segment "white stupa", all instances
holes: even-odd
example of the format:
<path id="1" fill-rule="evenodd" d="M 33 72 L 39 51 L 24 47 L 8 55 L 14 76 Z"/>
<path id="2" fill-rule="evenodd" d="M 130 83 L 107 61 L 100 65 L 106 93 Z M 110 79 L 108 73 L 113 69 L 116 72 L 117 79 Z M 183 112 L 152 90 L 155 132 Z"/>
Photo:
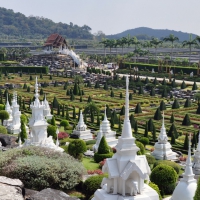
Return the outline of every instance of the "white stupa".
<path id="1" fill-rule="evenodd" d="M 46 98 L 46 93 L 45 95 L 44 104 L 44 108 L 43 112 L 45 117 L 47 118 L 45 119 L 52 119 L 51 110 L 48 102 Z"/>
<path id="2" fill-rule="evenodd" d="M 87 125 L 84 122 L 83 117 L 82 110 L 80 110 L 79 122 L 78 123 L 75 130 L 74 129 L 72 134 L 77 136 L 80 138 L 78 139 L 88 140 L 92 140 L 93 138 L 93 136 L 90 129 L 87 129 Z"/>
<path id="3" fill-rule="evenodd" d="M 160 133 L 158 138 L 158 142 L 155 143 L 154 147 L 154 151 L 152 153 L 152 157 L 153 155 L 156 159 L 161 160 L 176 160 L 177 158 L 177 154 L 171 150 L 171 145 L 168 141 L 168 138 L 166 133 L 166 129 L 164 123 L 164 110 L 163 112 L 163 117 L 162 126 L 160 130 Z"/>
<path id="4" fill-rule="evenodd" d="M 199 138 L 197 148 L 198 149 L 194 150 L 194 154 L 193 159 L 194 157 L 193 162 L 193 171 L 195 175 L 200 175 L 200 131 L 199 134 Z"/>
<path id="5" fill-rule="evenodd" d="M 11 107 L 9 103 L 8 96 L 8 92 L 7 95 L 6 103 L 5 107 L 5 111 L 7 111 L 9 115 L 9 119 L 8 120 L 4 120 L 3 125 L 5 126 L 9 126 L 12 122 L 12 118 L 13 120 L 12 115 L 12 111 Z"/>
<path id="6" fill-rule="evenodd" d="M 32 110 L 32 115 L 30 119 L 29 118 L 30 135 L 28 139 L 25 142 L 23 146 L 27 146 L 32 145 L 46 147 L 50 148 L 63 152 L 64 150 L 56 145 L 53 140 L 52 136 L 47 137 L 47 128 L 48 124 L 44 116 L 44 112 L 45 106 L 43 102 L 41 103 L 40 103 L 38 91 L 37 77 L 36 76 L 35 91 L 35 98 L 34 102 L 31 103 L 30 107 Z"/>
<path id="7" fill-rule="evenodd" d="M 108 173 L 108 178 L 103 178 L 101 185 L 102 189 L 99 189 L 96 191 L 92 200 L 158 200 L 159 198 L 158 193 L 146 184 L 144 184 L 144 180 L 149 180 L 149 176 L 151 172 L 145 156 L 144 155 L 138 156 L 137 155 L 138 148 L 135 143 L 135 139 L 132 135 L 132 131 L 129 118 L 129 106 L 128 77 L 127 75 L 126 82 L 126 103 L 124 124 L 122 132 L 122 136 L 119 139 L 116 148 L 116 152 L 112 158 L 106 159 L 106 162 L 102 169 L 104 173 Z"/>
<path id="8" fill-rule="evenodd" d="M 19 105 L 17 103 L 17 92 L 14 92 L 13 96 L 12 105 L 11 110 L 12 108 L 12 121 L 7 128 L 8 132 L 14 134 L 18 134 L 20 131 L 21 123 L 20 119 L 21 113 L 19 110 Z"/>
<path id="9" fill-rule="evenodd" d="M 173 193 L 173 194 L 170 200 L 193 200 L 194 195 L 197 188 L 197 181 L 198 180 L 194 179 L 194 175 L 192 170 L 191 153 L 190 140 L 189 142 L 189 146 L 188 155 L 186 163 L 185 172 L 183 174 L 183 178 L 181 178 Z"/>
<path id="10" fill-rule="evenodd" d="M 110 147 L 115 147 L 117 145 L 118 139 L 116 139 L 116 132 L 111 130 L 110 123 L 107 118 L 106 111 L 106 107 L 105 105 L 104 121 L 103 119 L 102 123 L 100 127 L 100 131 L 97 134 L 97 139 L 96 143 L 93 147 L 94 152 L 98 151 L 98 147 L 100 142 L 99 140 L 101 140 L 102 136 L 104 136 L 107 142 Z"/>

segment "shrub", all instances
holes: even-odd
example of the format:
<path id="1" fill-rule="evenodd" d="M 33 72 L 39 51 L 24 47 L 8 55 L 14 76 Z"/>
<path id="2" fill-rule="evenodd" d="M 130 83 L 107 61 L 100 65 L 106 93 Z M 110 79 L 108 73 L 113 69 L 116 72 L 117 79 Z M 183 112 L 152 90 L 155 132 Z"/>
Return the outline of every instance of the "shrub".
<path id="1" fill-rule="evenodd" d="M 7 130 L 4 126 L 0 126 L 0 133 L 5 134 L 7 134 Z"/>
<path id="2" fill-rule="evenodd" d="M 151 183 L 150 181 L 149 186 L 157 192 L 159 196 L 159 200 L 163 200 L 162 199 L 160 192 L 160 191 L 157 185 L 152 182 Z"/>
<path id="3" fill-rule="evenodd" d="M 149 165 L 151 165 L 155 163 L 156 161 L 155 157 L 151 155 L 146 154 L 146 158 Z"/>
<path id="4" fill-rule="evenodd" d="M 87 142 L 86 140 L 86 145 L 89 145 L 97 143 L 96 142 L 96 140 L 88 140 Z"/>
<path id="5" fill-rule="evenodd" d="M 87 149 L 86 147 L 86 143 L 82 140 L 80 139 L 76 139 L 71 142 L 70 143 L 68 147 L 68 151 L 70 155 L 77 159 L 82 160 L 83 154 Z"/>
<path id="6" fill-rule="evenodd" d="M 25 114 L 21 114 L 20 118 L 22 122 L 23 120 L 24 124 L 27 124 L 28 121 L 26 115 Z"/>
<path id="7" fill-rule="evenodd" d="M 69 124 L 68 120 L 63 120 L 60 122 L 60 126 L 63 126 L 65 130 L 66 130 L 69 125 Z"/>
<path id="8" fill-rule="evenodd" d="M 48 125 L 47 129 L 48 137 L 51 136 L 55 139 L 57 138 L 56 130 L 57 130 L 55 126 L 51 125 Z"/>
<path id="9" fill-rule="evenodd" d="M 140 149 L 137 153 L 137 155 L 144 155 L 145 154 L 145 150 L 144 146 L 141 142 L 137 141 L 135 142 L 138 148 L 139 146 Z"/>
<path id="10" fill-rule="evenodd" d="M 151 175 L 150 176 L 150 180 L 157 185 L 158 185 L 159 189 L 160 189 L 162 194 L 172 194 L 172 193 L 175 188 L 178 175 L 177 174 L 175 170 L 170 166 L 162 164 L 157 165 L 152 171 Z"/>
<path id="11" fill-rule="evenodd" d="M 141 139 L 140 137 L 140 141 L 144 146 L 145 147 L 148 143 L 149 145 L 149 139 L 146 137 L 142 137 Z"/>
<path id="12" fill-rule="evenodd" d="M 31 147 L 25 147 L 17 149 L 11 149 L 6 151 L 1 154 L 0 161 L 0 176 L 6 176 L 10 178 L 18 178 L 22 181 L 26 188 L 37 190 L 41 190 L 48 187 L 55 189 L 62 190 L 66 190 L 71 189 L 81 181 L 81 176 L 87 173 L 81 163 L 77 161 L 72 157 L 67 154 L 58 152 L 48 148 L 29 146 Z"/>
<path id="13" fill-rule="evenodd" d="M 179 174 L 181 168 L 180 165 L 172 161 L 166 160 L 159 160 L 155 162 L 154 163 L 154 169 L 157 165 L 162 164 L 167 165 L 173 167 L 177 174 Z"/>
<path id="14" fill-rule="evenodd" d="M 103 178 L 106 176 L 104 175 L 100 175 L 98 176 L 93 176 L 88 178 L 83 184 L 83 191 L 85 194 L 85 195 L 89 197 L 90 196 L 94 194 L 97 189 L 99 189 Z"/>
<path id="15" fill-rule="evenodd" d="M 113 155 L 113 154 L 111 151 L 110 153 L 102 154 L 95 153 L 94 156 L 94 160 L 97 164 L 98 163 L 102 161 L 107 158 L 111 158 Z"/>

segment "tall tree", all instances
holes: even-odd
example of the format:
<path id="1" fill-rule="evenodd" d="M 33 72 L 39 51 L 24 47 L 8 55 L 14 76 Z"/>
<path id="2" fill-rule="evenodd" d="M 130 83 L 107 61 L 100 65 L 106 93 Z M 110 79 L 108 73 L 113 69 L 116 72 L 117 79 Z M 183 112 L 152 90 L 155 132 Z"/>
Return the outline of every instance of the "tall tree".
<path id="1" fill-rule="evenodd" d="M 135 110 L 135 114 L 142 113 L 142 110 L 139 102 L 136 106 Z"/>
<path id="2" fill-rule="evenodd" d="M 172 59 L 173 53 L 174 43 L 175 41 L 179 41 L 179 38 L 175 36 L 172 34 L 168 35 L 170 36 L 164 38 L 163 41 L 167 41 L 171 42 L 172 46 L 171 47 L 171 62 L 172 64 Z"/>
<path id="3" fill-rule="evenodd" d="M 160 108 L 158 107 L 154 115 L 154 120 L 161 120 L 162 118 L 161 111 L 160 113 Z"/>

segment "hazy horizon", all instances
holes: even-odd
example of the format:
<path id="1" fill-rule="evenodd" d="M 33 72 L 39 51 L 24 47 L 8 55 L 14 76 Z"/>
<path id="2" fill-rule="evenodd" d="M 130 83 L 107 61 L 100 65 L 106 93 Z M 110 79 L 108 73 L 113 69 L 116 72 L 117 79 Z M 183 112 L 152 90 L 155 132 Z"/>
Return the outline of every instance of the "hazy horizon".
<path id="1" fill-rule="evenodd" d="M 200 2 L 193 0 L 187 1 L 189 0 L 170 0 L 166 1 L 162 0 L 155 0 L 151 1 L 145 0 L 124 0 L 126 1 L 118 0 L 86 0 L 82 1 L 78 0 L 56 0 L 58 1 L 50 0 L 46 1 L 42 0 L 36 0 L 32 1 L 28 0 L 0 0 L 0 6 L 9 9 L 11 9 L 15 12 L 19 12 L 27 16 L 33 15 L 48 18 L 56 22 L 60 22 L 69 24 L 71 22 L 79 26 L 88 25 L 92 29 L 91 33 L 95 33 L 98 31 L 102 31 L 107 35 L 120 33 L 127 30 L 142 27 L 146 27 L 154 29 L 166 29 L 185 32 L 200 35 L 200 28 L 198 24 L 200 18 L 200 14 L 199 10 Z"/>

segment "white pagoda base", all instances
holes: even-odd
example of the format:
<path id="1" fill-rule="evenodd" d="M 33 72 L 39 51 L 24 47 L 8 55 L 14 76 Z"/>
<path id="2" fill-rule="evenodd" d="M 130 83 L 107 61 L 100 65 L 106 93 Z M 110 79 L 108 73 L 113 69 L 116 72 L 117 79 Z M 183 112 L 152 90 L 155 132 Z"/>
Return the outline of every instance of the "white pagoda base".
<path id="1" fill-rule="evenodd" d="M 73 130 L 73 133 L 71 134 L 76 135 L 80 138 L 78 139 L 81 139 L 86 141 L 89 140 L 93 140 L 93 136 L 91 132 L 91 130 L 87 130 L 83 131 Z"/>
<path id="2" fill-rule="evenodd" d="M 44 147 L 52 149 L 56 150 L 54 151 L 64 152 L 64 149 L 60 147 L 55 144 L 52 138 L 52 136 L 49 136 L 45 141 L 40 143 L 38 142 L 31 142 L 30 138 L 24 141 L 26 142 L 22 145 L 25 146 L 37 146 Z"/>
<path id="3" fill-rule="evenodd" d="M 144 183 L 144 188 L 142 192 L 142 194 L 138 194 L 137 196 L 124 196 L 117 194 L 107 193 L 106 190 L 102 189 L 98 189 L 95 193 L 93 198 L 91 199 L 94 200 L 158 200 L 158 195 L 156 191 L 154 190 L 149 186 L 145 184 Z"/>
<path id="4" fill-rule="evenodd" d="M 161 160 L 177 160 L 177 154 L 171 150 L 171 145 L 168 141 L 166 144 L 161 144 L 157 142 L 154 146 L 155 149 L 154 150 L 152 153 L 152 157 L 153 155 L 156 159 Z"/>

